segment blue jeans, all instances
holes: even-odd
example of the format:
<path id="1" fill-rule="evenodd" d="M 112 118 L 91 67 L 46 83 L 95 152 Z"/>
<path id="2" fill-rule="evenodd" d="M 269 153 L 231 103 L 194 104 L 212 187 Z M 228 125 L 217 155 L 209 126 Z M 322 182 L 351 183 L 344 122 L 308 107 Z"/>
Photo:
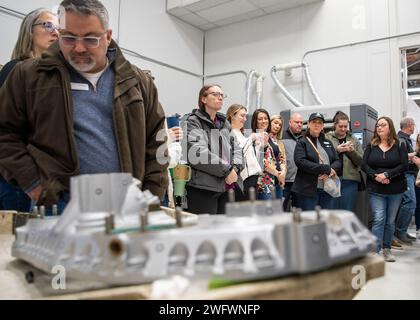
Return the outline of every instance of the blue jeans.
<path id="1" fill-rule="evenodd" d="M 415 186 L 416 198 L 416 205 L 415 216 L 416 230 L 420 230 L 420 187 Z"/>
<path id="2" fill-rule="evenodd" d="M 21 212 L 30 212 L 33 206 L 33 202 L 29 196 L 21 189 L 17 186 L 10 184 L 2 177 L 0 177 L 0 210 L 15 210 Z"/>
<path id="3" fill-rule="evenodd" d="M 258 193 L 257 196 L 257 200 L 271 200 L 272 198 L 271 193 Z"/>
<path id="4" fill-rule="evenodd" d="M 341 209 L 351 211 L 353 211 L 354 205 L 356 200 L 358 189 L 358 182 L 356 181 L 350 180 L 346 180 L 342 179 L 341 182 L 341 197 L 335 198 L 333 200 L 335 209 Z"/>
<path id="5" fill-rule="evenodd" d="M 168 192 L 166 191 L 162 200 L 161 201 L 161 205 L 165 207 L 169 207 L 169 199 Z"/>
<path id="6" fill-rule="evenodd" d="M 280 185 L 276 185 L 276 199 L 282 199 L 283 195 L 283 189 Z"/>
<path id="7" fill-rule="evenodd" d="M 296 207 L 300 208 L 305 211 L 306 210 L 314 210 L 317 205 L 318 205 L 323 209 L 333 209 L 334 201 L 333 203 L 334 198 L 332 197 L 322 189 L 317 189 L 317 193 L 313 196 L 308 196 L 296 193 L 295 195 L 296 203 Z"/>
<path id="8" fill-rule="evenodd" d="M 369 192 L 369 201 L 373 215 L 372 232 L 377 238 L 377 252 L 379 252 L 381 248 L 391 248 L 391 245 L 393 238 L 395 226 L 395 221 L 397 214 L 403 195 L 403 193 L 399 194 L 388 195 L 373 193 Z"/>
<path id="9" fill-rule="evenodd" d="M 405 174 L 407 185 L 407 190 L 403 194 L 401 205 L 396 221 L 395 226 L 395 233 L 397 237 L 406 235 L 409 226 L 416 209 L 415 177 L 413 174 Z"/>

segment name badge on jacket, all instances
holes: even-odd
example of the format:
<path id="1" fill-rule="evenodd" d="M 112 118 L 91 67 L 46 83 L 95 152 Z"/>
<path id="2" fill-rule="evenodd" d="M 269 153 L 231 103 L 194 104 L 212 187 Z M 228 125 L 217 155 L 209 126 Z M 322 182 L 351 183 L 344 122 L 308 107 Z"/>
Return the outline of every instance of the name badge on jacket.
<path id="1" fill-rule="evenodd" d="M 77 83 L 71 82 L 71 88 L 72 90 L 85 91 L 89 91 L 89 85 L 84 83 Z"/>

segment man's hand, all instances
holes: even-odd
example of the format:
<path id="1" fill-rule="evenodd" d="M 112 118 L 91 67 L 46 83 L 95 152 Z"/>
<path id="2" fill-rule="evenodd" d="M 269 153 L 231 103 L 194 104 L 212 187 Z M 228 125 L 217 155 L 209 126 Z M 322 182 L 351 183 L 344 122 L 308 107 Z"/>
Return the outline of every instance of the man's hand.
<path id="1" fill-rule="evenodd" d="M 229 185 L 230 185 L 234 183 L 238 180 L 238 176 L 235 170 L 233 168 L 227 177 L 226 175 L 225 182 Z"/>
<path id="2" fill-rule="evenodd" d="M 41 196 L 43 189 L 41 185 L 39 185 L 31 191 L 26 194 L 36 203 L 38 202 L 40 196 Z"/>

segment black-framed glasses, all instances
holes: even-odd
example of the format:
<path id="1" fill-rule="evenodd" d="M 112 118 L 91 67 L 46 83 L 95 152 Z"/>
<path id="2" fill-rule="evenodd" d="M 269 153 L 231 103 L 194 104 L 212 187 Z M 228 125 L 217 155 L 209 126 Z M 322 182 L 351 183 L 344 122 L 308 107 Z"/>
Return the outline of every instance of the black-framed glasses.
<path id="1" fill-rule="evenodd" d="M 221 98 L 223 99 L 227 98 L 227 95 L 223 93 L 217 92 L 209 92 L 211 93 L 207 93 L 206 96 L 208 95 L 212 95 L 217 98 Z"/>
<path id="2" fill-rule="evenodd" d="M 96 36 L 98 37 L 92 36 L 81 37 L 70 35 L 60 35 L 59 38 L 62 45 L 66 47 L 73 47 L 75 46 L 77 41 L 81 41 L 86 48 L 96 48 L 99 46 L 99 42 L 102 37 L 108 32 L 106 31 L 99 36 Z"/>
<path id="3" fill-rule="evenodd" d="M 33 27 L 36 26 L 40 25 L 41 26 L 48 32 L 52 33 L 53 32 L 56 30 L 58 30 L 58 26 L 53 23 L 49 21 L 46 21 L 42 22 L 36 23 L 32 25 Z"/>
<path id="4" fill-rule="evenodd" d="M 382 127 L 386 127 L 388 125 L 385 123 L 381 123 L 383 124 L 378 124 L 377 123 L 376 128 Z"/>

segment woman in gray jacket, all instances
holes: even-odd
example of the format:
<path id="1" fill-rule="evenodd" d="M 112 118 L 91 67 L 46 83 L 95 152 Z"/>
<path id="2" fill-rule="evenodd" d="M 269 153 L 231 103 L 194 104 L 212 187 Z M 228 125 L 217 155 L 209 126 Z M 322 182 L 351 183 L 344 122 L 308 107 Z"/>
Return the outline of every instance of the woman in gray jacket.
<path id="1" fill-rule="evenodd" d="M 188 211 L 197 214 L 205 213 L 214 214 L 225 214 L 225 204 L 227 200 L 227 190 L 236 188 L 243 189 L 242 181 L 239 174 L 242 169 L 242 150 L 230 133 L 231 127 L 224 114 L 220 113 L 225 96 L 220 85 L 206 85 L 200 90 L 198 101 L 199 109 L 195 109 L 186 119 L 187 129 L 187 160 L 192 170 L 191 180 L 187 184 L 187 195 Z"/>

